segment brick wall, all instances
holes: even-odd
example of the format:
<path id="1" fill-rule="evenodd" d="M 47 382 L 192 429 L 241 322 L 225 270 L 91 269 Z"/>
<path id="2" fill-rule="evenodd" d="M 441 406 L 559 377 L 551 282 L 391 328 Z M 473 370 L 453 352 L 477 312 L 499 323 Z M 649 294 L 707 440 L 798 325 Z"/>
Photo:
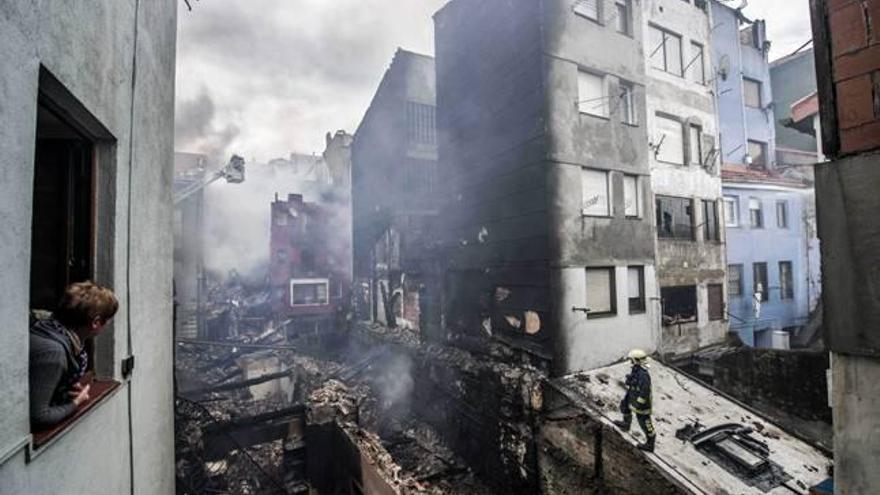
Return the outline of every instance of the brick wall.
<path id="1" fill-rule="evenodd" d="M 830 87 L 834 90 L 834 113 L 837 121 L 836 130 L 839 143 L 839 154 L 844 155 L 880 148 L 880 0 L 814 0 L 814 33 L 818 29 L 826 29 L 825 33 L 816 36 L 817 42 L 825 40 L 827 50 L 825 61 L 817 59 L 817 72 L 820 79 L 830 74 L 832 78 Z M 817 57 L 822 56 L 822 50 L 817 50 Z M 832 67 L 830 71 L 828 65 L 829 60 Z"/>

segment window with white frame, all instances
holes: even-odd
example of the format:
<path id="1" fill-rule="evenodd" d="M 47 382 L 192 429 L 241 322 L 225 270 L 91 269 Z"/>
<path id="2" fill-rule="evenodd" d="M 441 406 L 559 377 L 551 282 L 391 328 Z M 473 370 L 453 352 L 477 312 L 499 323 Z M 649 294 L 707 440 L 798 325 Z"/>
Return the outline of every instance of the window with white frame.
<path id="1" fill-rule="evenodd" d="M 620 99 L 618 104 L 619 106 L 621 118 L 621 122 L 632 125 L 637 125 L 638 121 L 637 122 L 634 93 L 634 88 L 632 84 L 625 82 L 620 82 Z"/>
<path id="2" fill-rule="evenodd" d="M 302 306 L 321 306 L 329 304 L 328 294 L 329 294 L 329 279 L 293 279 L 290 283 L 291 288 L 290 292 L 291 296 L 291 306 L 297 307 Z"/>
<path id="3" fill-rule="evenodd" d="M 724 219 L 726 227 L 739 227 L 739 198 L 735 196 L 724 196 Z"/>
<path id="4" fill-rule="evenodd" d="M 599 0 L 576 0 L 574 6 L 574 11 L 588 18 L 598 22 L 600 18 L 600 4 Z"/>
<path id="5" fill-rule="evenodd" d="M 578 107 L 580 112 L 596 116 L 607 118 L 609 114 L 609 100 L 604 77 L 589 72 L 579 71 L 578 76 Z"/>
<path id="6" fill-rule="evenodd" d="M 702 129 L 700 125 L 691 124 L 689 127 L 689 162 L 691 165 L 702 166 Z"/>
<path id="7" fill-rule="evenodd" d="M 642 216 L 642 205 L 641 182 L 638 176 L 632 175 L 624 175 L 624 202 L 625 216 L 639 218 Z"/>
<path id="8" fill-rule="evenodd" d="M 648 56 L 651 62 L 653 68 L 678 76 L 682 76 L 683 72 L 682 55 L 682 38 L 678 35 L 654 26 L 649 26 L 649 31 L 650 39 Z"/>
<path id="9" fill-rule="evenodd" d="M 754 198 L 750 198 L 749 201 L 750 225 L 751 228 L 760 229 L 764 228 L 763 215 L 762 204 L 760 199 Z"/>
<path id="10" fill-rule="evenodd" d="M 638 266 L 630 266 L 627 271 L 628 305 L 630 314 L 640 313 L 644 312 L 646 308 L 645 299 L 644 267 Z"/>
<path id="11" fill-rule="evenodd" d="M 728 294 L 731 296 L 741 296 L 743 293 L 743 264 L 732 264 L 728 266 Z"/>
<path id="12" fill-rule="evenodd" d="M 677 119 L 658 114 L 655 119 L 656 125 L 656 131 L 654 140 L 655 146 L 655 154 L 658 161 L 682 165 L 684 164 L 684 145 L 683 126 L 681 122 Z"/>
<path id="13" fill-rule="evenodd" d="M 614 275 L 616 270 L 612 267 L 602 268 L 586 268 L 586 305 L 589 310 L 588 317 L 593 317 L 608 316 L 616 314 L 616 300 L 615 296 L 616 292 Z"/>
<path id="14" fill-rule="evenodd" d="M 695 42 L 691 42 L 691 58 L 689 62 L 690 65 L 688 70 L 691 80 L 700 84 L 705 84 L 705 58 L 703 45 Z"/>
<path id="15" fill-rule="evenodd" d="M 582 169 L 582 175 L 583 207 L 582 214 L 588 216 L 597 216 L 606 217 L 611 216 L 610 202 L 609 172 L 605 171 L 601 171 L 586 169 Z"/>

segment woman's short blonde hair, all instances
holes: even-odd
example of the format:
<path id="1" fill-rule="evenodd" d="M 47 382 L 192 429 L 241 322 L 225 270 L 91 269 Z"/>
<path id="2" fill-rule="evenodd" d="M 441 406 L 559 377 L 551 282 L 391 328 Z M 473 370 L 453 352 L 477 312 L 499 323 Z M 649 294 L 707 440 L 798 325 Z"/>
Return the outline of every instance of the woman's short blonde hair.
<path id="1" fill-rule="evenodd" d="M 69 328 L 77 328 L 87 326 L 97 319 L 104 323 L 110 320 L 116 313 L 118 309 L 118 300 L 111 290 L 89 281 L 70 284 L 65 290 L 54 314 L 57 320 Z"/>

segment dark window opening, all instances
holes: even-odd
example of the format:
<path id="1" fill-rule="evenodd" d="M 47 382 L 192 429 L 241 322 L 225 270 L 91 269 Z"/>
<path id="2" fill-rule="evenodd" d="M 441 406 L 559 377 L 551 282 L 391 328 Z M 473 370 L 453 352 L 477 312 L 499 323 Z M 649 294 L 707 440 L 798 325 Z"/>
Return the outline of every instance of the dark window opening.
<path id="1" fill-rule="evenodd" d="M 761 301 L 769 301 L 769 290 L 767 280 L 767 263 L 763 262 L 753 263 L 753 293 L 761 293 Z"/>
<path id="2" fill-rule="evenodd" d="M 658 232 L 658 236 L 662 239 L 674 239 L 693 240 L 694 236 L 693 230 L 693 214 L 691 200 L 687 198 L 681 198 L 661 196 L 657 196 L 656 205 L 656 223 Z"/>
<path id="3" fill-rule="evenodd" d="M 681 286 L 677 287 L 665 287 L 661 288 L 661 297 L 663 312 L 663 325 L 672 325 L 697 321 L 697 309 L 696 286 Z"/>
<path id="4" fill-rule="evenodd" d="M 740 296 L 743 292 L 743 265 L 739 264 L 728 265 L 728 292 L 730 296 Z"/>
<path id="5" fill-rule="evenodd" d="M 778 228 L 787 229 L 789 225 L 788 220 L 788 205 L 786 201 L 777 201 L 776 209 L 777 217 L 777 224 Z"/>
<path id="6" fill-rule="evenodd" d="M 436 111 L 434 106 L 413 102 L 407 102 L 406 106 L 407 118 L 407 138 L 410 143 L 436 144 L 436 132 L 435 115 Z"/>
<path id="7" fill-rule="evenodd" d="M 793 277 L 792 270 L 792 263 L 789 261 L 781 261 L 779 264 L 780 295 L 781 299 L 793 299 L 794 297 Z"/>
<path id="8" fill-rule="evenodd" d="M 631 314 L 640 313 L 644 312 L 646 308 L 645 299 L 644 267 L 629 267 L 627 279 L 629 312 Z"/>
<path id="9" fill-rule="evenodd" d="M 717 203 L 712 200 L 703 200 L 703 215 L 704 239 L 708 241 L 720 241 L 720 235 L 718 223 L 718 218 Z"/>
<path id="10" fill-rule="evenodd" d="M 720 320 L 724 319 L 724 315 L 723 284 L 708 284 L 708 306 L 709 320 L 712 321 Z"/>

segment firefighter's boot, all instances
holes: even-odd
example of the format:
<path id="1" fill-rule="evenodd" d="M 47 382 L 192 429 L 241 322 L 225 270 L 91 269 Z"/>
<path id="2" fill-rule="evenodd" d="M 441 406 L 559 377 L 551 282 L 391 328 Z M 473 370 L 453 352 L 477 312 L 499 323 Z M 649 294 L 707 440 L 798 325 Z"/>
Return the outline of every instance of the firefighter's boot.
<path id="1" fill-rule="evenodd" d="M 647 441 L 645 443 L 641 443 L 637 446 L 639 450 L 647 452 L 653 452 L 655 445 L 655 436 L 647 437 Z"/>
<path id="2" fill-rule="evenodd" d="M 630 430 L 632 418 L 631 416 L 624 416 L 623 420 L 616 420 L 612 423 L 626 433 Z"/>

